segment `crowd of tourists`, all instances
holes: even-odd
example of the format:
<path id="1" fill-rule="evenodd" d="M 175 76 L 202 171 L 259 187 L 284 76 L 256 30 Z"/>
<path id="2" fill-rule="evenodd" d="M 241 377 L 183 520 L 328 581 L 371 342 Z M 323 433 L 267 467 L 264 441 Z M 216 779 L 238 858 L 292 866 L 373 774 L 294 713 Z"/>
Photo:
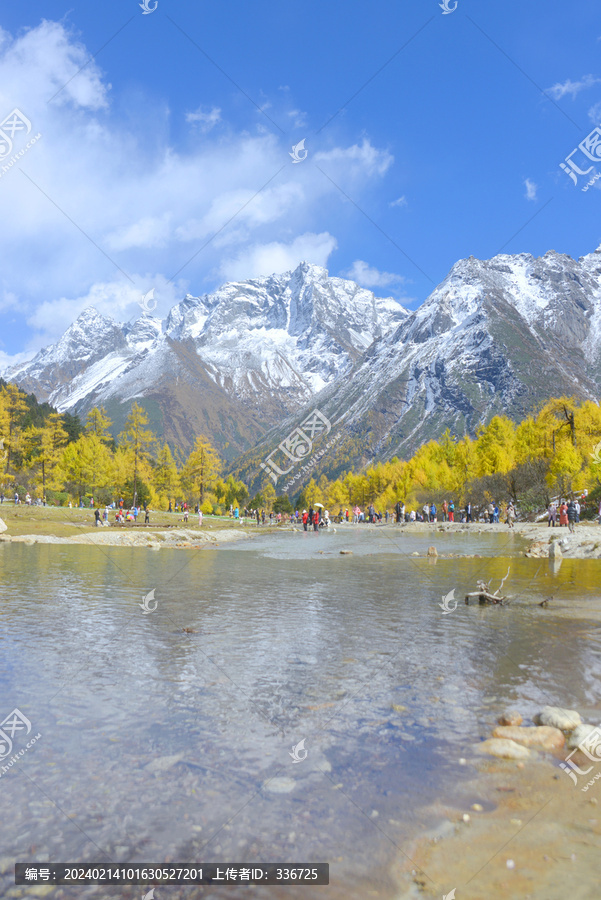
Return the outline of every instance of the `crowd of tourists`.
<path id="1" fill-rule="evenodd" d="M 580 516 L 585 500 L 582 505 L 578 499 L 571 499 L 568 501 L 562 499 L 559 505 L 554 501 L 549 504 L 548 511 L 548 527 L 555 527 L 557 524 L 560 527 L 568 527 L 570 532 L 574 532 L 576 523 L 580 522 Z M 599 506 L 598 517 L 601 525 L 601 502 Z"/>

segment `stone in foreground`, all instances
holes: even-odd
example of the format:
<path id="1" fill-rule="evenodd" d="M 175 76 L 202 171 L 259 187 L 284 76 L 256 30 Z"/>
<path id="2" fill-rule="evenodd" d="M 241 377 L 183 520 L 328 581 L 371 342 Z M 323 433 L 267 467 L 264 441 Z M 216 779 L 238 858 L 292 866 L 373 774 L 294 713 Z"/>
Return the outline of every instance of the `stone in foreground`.
<path id="1" fill-rule="evenodd" d="M 477 748 L 478 752 L 502 758 L 520 760 L 525 759 L 530 757 L 530 751 L 525 747 L 509 739 L 491 738 L 480 744 Z"/>
<path id="2" fill-rule="evenodd" d="M 537 725 L 554 727 L 564 732 L 572 732 L 577 726 L 582 724 L 582 720 L 580 714 L 576 711 L 557 707 L 545 706 L 542 711 L 533 718 Z"/>
<path id="3" fill-rule="evenodd" d="M 493 738 L 506 739 L 516 742 L 524 746 L 540 750 L 551 751 L 563 749 L 565 742 L 565 738 L 563 732 L 556 728 L 547 726 L 533 727 L 499 726 L 493 730 Z"/>
<path id="4" fill-rule="evenodd" d="M 521 715 L 515 711 L 509 711 L 499 717 L 498 722 L 499 726 L 517 726 L 521 725 L 523 720 Z"/>
<path id="5" fill-rule="evenodd" d="M 575 749 L 589 737 L 592 733 L 597 732 L 601 737 L 601 727 L 588 724 L 581 724 L 576 727 L 569 736 L 567 743 L 569 749 Z"/>

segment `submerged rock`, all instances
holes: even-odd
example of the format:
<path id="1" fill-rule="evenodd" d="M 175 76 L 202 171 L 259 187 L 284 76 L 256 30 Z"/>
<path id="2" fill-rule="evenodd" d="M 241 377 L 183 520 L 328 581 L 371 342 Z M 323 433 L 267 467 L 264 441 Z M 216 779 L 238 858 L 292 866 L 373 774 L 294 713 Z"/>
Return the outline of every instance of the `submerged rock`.
<path id="1" fill-rule="evenodd" d="M 537 727 L 533 726 L 520 727 L 516 726 L 499 726 L 493 730 L 493 738 L 507 739 L 518 743 L 524 746 L 547 751 L 552 751 L 562 749 L 565 743 L 565 738 L 562 732 L 557 728 L 546 726 Z"/>
<path id="2" fill-rule="evenodd" d="M 530 751 L 525 747 L 510 739 L 490 738 L 476 747 L 478 752 L 501 758 L 514 759 L 520 760 L 531 757 Z"/>
<path id="3" fill-rule="evenodd" d="M 517 726 L 521 725 L 523 720 L 521 715 L 515 711 L 509 711 L 499 717 L 498 722 L 499 726 Z"/>
<path id="4" fill-rule="evenodd" d="M 284 776 L 280 777 L 275 777 L 266 782 L 264 786 L 266 790 L 275 793 L 288 793 L 292 791 L 296 785 L 296 781 L 294 779 Z"/>
<path id="5" fill-rule="evenodd" d="M 582 724 L 582 720 L 580 714 L 576 711 L 557 707 L 545 706 L 540 713 L 535 716 L 534 720 L 537 725 L 554 727 L 564 732 L 572 732 L 577 726 Z"/>

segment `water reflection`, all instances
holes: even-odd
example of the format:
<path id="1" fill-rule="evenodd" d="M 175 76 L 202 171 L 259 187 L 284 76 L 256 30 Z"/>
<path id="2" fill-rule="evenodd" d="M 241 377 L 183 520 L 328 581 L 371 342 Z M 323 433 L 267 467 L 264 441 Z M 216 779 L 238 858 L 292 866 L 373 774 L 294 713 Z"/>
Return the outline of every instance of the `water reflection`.
<path id="1" fill-rule="evenodd" d="M 494 544 L 515 555 L 518 545 L 502 534 L 461 537 L 461 552 L 480 553 L 480 558 L 444 558 L 442 552 L 459 552 L 457 543 L 437 541 L 439 558 L 410 557 L 435 542 L 427 535 L 394 545 L 375 531 L 372 535 L 283 535 L 234 548 L 199 553 L 18 545 L 0 547 L 3 578 L 0 595 L 2 717 L 14 707 L 22 709 L 43 737 L 14 770 L 0 778 L 0 795 L 13 820 L 2 849 L 6 859 L 143 861 L 329 861 L 332 865 L 331 896 L 364 897 L 369 888 L 391 897 L 395 888 L 386 872 L 403 841 L 430 823 L 419 811 L 438 797 L 453 802 L 467 773 L 458 762 L 508 705 L 532 714 L 544 703 L 581 708 L 598 703 L 601 657 L 597 625 L 555 618 L 537 602 L 552 594 L 556 603 L 585 602 L 598 578 L 599 563 L 566 560 L 559 571 L 525 557 L 493 558 Z M 503 590 L 516 598 L 509 608 L 465 606 L 461 600 L 480 578 L 499 583 L 512 566 Z M 139 889 L 87 888 L 86 897 L 138 896 Z M 460 602 L 454 614 L 442 615 L 439 602 L 453 587 Z M 155 613 L 143 616 L 137 604 L 155 587 Z M 308 759 L 294 765 L 288 753 L 303 738 Z M 307 897 L 303 890 L 268 888 L 264 896 Z M 81 896 L 81 889 L 67 888 L 59 896 Z M 186 887 L 185 897 L 202 896 L 195 888 Z M 340 556 L 340 549 L 351 547 L 354 556 Z"/>

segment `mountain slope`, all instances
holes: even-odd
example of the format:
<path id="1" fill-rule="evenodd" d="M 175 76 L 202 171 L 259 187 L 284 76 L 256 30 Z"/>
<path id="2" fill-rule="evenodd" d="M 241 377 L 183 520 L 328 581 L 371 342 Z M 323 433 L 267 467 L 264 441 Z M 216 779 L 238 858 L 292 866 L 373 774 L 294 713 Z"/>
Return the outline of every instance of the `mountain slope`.
<path id="1" fill-rule="evenodd" d="M 157 434 L 185 450 L 190 447 L 196 434 L 204 433 L 229 460 L 253 444 L 268 428 L 300 407 L 358 360 L 372 342 L 409 315 L 406 310 L 393 300 L 382 300 L 350 281 L 329 277 L 325 269 L 302 262 L 293 272 L 225 285 L 213 294 L 197 298 L 189 295 L 172 309 L 164 321 L 145 315 L 131 325 L 122 325 L 90 308 L 84 311 L 56 344 L 39 352 L 33 360 L 6 372 L 6 377 L 62 410 L 83 415 L 94 405 L 104 405 L 114 422 L 114 434 L 121 430 L 134 398 L 146 408 Z"/>
<path id="2" fill-rule="evenodd" d="M 465 433 L 474 434 L 478 426 L 499 412 L 520 419 L 550 396 L 564 394 L 597 400 L 601 391 L 601 248 L 578 260 L 551 251 L 538 260 L 527 254 L 498 256 L 486 262 L 471 258 L 458 262 L 422 306 L 375 342 L 347 375 L 324 389 L 304 410 L 267 435 L 253 452 L 239 461 L 236 469 L 256 486 L 266 477 L 257 467 L 258 458 L 274 449 L 280 440 L 315 407 L 335 424 L 328 439 L 344 433 L 346 442 L 336 439 L 316 470 L 333 473 L 374 460 L 409 456 L 425 441 L 439 436 L 447 428 L 460 437 Z"/>

